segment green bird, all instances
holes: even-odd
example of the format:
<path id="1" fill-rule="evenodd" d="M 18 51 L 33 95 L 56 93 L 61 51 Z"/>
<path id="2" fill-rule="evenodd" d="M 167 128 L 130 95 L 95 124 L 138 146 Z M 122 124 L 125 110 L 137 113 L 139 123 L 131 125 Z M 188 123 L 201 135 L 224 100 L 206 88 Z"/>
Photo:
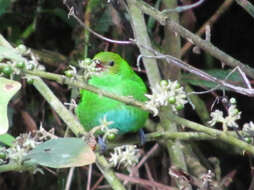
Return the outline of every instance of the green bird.
<path id="1" fill-rule="evenodd" d="M 127 105 L 119 101 L 99 95 L 89 91 L 82 89 L 81 92 L 81 100 L 76 109 L 76 113 L 80 121 L 86 130 L 89 131 L 94 127 L 99 125 L 101 120 L 106 117 L 107 121 L 114 121 L 108 128 L 114 128 L 118 129 L 118 134 L 124 134 L 130 132 L 136 132 L 143 127 L 145 122 L 148 117 L 148 112 L 133 106 Z M 96 67 L 101 69 L 99 75 L 94 75 L 88 80 L 88 84 L 96 87 L 108 92 L 121 96 L 133 97 L 135 99 L 143 102 L 147 100 L 144 94 L 147 93 L 147 89 L 143 81 L 132 69 L 129 65 L 122 57 L 115 53 L 111 52 L 101 52 L 96 54 L 93 60 L 96 63 Z"/>

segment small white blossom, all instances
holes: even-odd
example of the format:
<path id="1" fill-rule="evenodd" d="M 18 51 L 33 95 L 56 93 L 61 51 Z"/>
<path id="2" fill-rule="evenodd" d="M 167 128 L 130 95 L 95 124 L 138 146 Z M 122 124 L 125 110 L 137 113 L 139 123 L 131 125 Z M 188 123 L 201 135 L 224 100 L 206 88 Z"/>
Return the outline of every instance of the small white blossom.
<path id="1" fill-rule="evenodd" d="M 208 123 L 212 126 L 213 126 L 217 123 L 222 123 L 223 130 L 226 131 L 228 127 L 238 128 L 239 127 L 237 123 L 236 124 L 236 120 L 240 119 L 241 115 L 241 112 L 238 111 L 235 104 L 231 104 L 228 110 L 228 115 L 225 117 L 224 117 L 222 112 L 218 110 L 216 110 L 210 114 L 210 115 L 212 119 Z"/>
<path id="2" fill-rule="evenodd" d="M 230 98 L 230 103 L 232 104 L 236 104 L 237 102 L 235 98 Z"/>
<path id="3" fill-rule="evenodd" d="M 16 162 L 17 163 L 21 163 L 23 159 L 27 154 L 27 151 L 19 146 L 18 144 L 17 146 L 16 146 L 12 148 L 6 149 L 7 157 L 9 159 Z"/>
<path id="4" fill-rule="evenodd" d="M 29 149 L 32 149 L 36 147 L 36 145 L 40 144 L 34 140 L 35 139 L 29 138 L 24 142 L 23 146 Z"/>
<path id="5" fill-rule="evenodd" d="M 238 128 L 238 123 L 237 125 L 236 120 L 239 120 L 241 117 L 241 112 L 239 112 L 235 105 L 231 105 L 229 108 L 228 112 L 228 116 L 225 118 L 226 122 L 225 121 L 226 125 L 225 123 L 226 126 Z"/>
<path id="6" fill-rule="evenodd" d="M 103 118 L 99 120 L 101 129 L 102 131 L 106 131 L 109 126 L 115 122 L 111 121 L 107 121 L 106 115 L 105 114 Z"/>
<path id="7" fill-rule="evenodd" d="M 37 64 L 33 62 L 35 61 L 31 61 L 31 60 L 27 62 L 25 66 L 26 70 L 33 70 L 37 65 Z"/>
<path id="8" fill-rule="evenodd" d="M 77 71 L 76 67 L 75 67 L 71 65 L 69 66 L 73 72 L 73 75 L 77 75 Z"/>
<path id="9" fill-rule="evenodd" d="M 100 120 L 100 124 L 101 130 L 104 134 L 103 137 L 104 142 L 105 140 L 106 139 L 108 135 L 112 134 L 116 134 L 118 133 L 118 129 L 114 128 L 109 128 L 109 126 L 115 122 L 111 121 L 107 121 L 105 114 L 103 118 L 103 119 Z"/>
<path id="10" fill-rule="evenodd" d="M 243 132 L 244 132 L 251 136 L 254 136 L 254 124 L 251 120 L 249 123 L 245 123 L 243 126 L 243 130 L 242 128 Z"/>
<path id="11" fill-rule="evenodd" d="M 45 71 L 46 69 L 47 68 L 43 65 L 39 64 L 39 66 L 38 64 L 36 69 L 40 71 Z"/>
<path id="12" fill-rule="evenodd" d="M 114 121 L 108 121 L 106 117 L 106 116 L 105 114 L 103 118 L 99 120 L 100 124 L 92 129 L 90 132 L 92 134 L 99 130 L 103 132 L 104 133 L 103 138 L 103 140 L 104 142 L 107 137 L 108 136 L 112 134 L 116 134 L 118 133 L 118 129 L 114 128 L 112 128 L 108 127 L 114 123 Z"/>
<path id="13" fill-rule="evenodd" d="M 129 170 L 137 164 L 140 156 L 140 151 L 141 150 L 137 149 L 136 145 L 125 145 L 121 146 L 114 148 L 114 152 L 110 154 L 111 158 L 110 156 L 109 162 L 115 167 L 119 167 L 122 166 L 125 168 L 129 169 Z"/>
<path id="14" fill-rule="evenodd" d="M 110 153 L 110 157 L 111 156 L 109 160 L 110 163 L 115 167 L 118 165 L 119 155 L 118 151 L 117 153 L 117 148 L 115 148 L 113 153 Z"/>
<path id="15" fill-rule="evenodd" d="M 99 63 L 97 61 L 99 60 L 91 60 L 87 58 L 79 62 L 80 67 L 83 69 L 84 69 L 84 71 L 83 76 L 85 80 L 89 79 L 92 76 L 99 75 L 101 70 L 103 69 L 101 68 L 99 68 L 95 66 Z"/>
<path id="16" fill-rule="evenodd" d="M 215 110 L 213 113 L 212 111 L 210 115 L 211 117 L 213 119 L 208 122 L 209 124 L 209 125 L 213 126 L 218 122 L 223 122 L 224 118 L 223 116 L 223 112 L 219 110 Z"/>
<path id="17" fill-rule="evenodd" d="M 31 53 L 31 49 L 27 48 L 24 44 L 21 44 L 19 45 L 15 48 L 19 54 L 23 55 L 27 55 Z"/>
<path id="18" fill-rule="evenodd" d="M 145 106 L 152 111 L 154 116 L 157 116 L 159 112 L 158 107 L 160 106 L 156 106 L 153 100 L 154 99 L 150 99 L 148 96 L 150 95 L 145 95 L 151 100 L 149 101 L 146 102 Z"/>
<path id="19" fill-rule="evenodd" d="M 171 82 L 173 81 L 167 80 L 169 81 L 161 81 L 161 83 L 156 85 L 155 88 L 152 89 L 153 94 L 152 95 L 146 94 L 144 95 L 150 100 L 146 102 L 146 107 L 153 111 L 155 116 L 159 113 L 158 108 L 161 106 L 167 106 L 169 103 L 171 106 L 173 111 L 176 112 L 180 109 L 179 108 L 184 106 L 188 101 L 186 99 L 186 94 L 183 89 L 183 87 L 181 87 L 177 81 Z"/>

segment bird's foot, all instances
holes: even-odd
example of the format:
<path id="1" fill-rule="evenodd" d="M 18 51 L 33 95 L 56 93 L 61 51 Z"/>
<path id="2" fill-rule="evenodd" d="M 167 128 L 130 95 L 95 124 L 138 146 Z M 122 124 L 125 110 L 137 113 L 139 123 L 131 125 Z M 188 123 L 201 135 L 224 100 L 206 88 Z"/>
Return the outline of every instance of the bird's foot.
<path id="1" fill-rule="evenodd" d="M 106 151 L 107 147 L 106 143 L 102 137 L 98 136 L 98 141 L 100 152 L 103 153 Z"/>
<path id="2" fill-rule="evenodd" d="M 140 129 L 139 132 L 140 143 L 142 147 L 144 145 L 146 141 L 145 134 L 143 129 Z"/>

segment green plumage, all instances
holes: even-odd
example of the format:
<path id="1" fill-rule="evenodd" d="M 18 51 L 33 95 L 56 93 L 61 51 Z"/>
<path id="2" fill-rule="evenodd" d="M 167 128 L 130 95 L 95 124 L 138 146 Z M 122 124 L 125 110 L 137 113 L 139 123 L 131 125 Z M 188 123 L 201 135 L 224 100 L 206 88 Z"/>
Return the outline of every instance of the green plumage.
<path id="1" fill-rule="evenodd" d="M 133 106 L 129 106 L 121 102 L 105 97 L 96 94 L 85 90 L 81 90 L 81 100 L 76 110 L 76 113 L 80 121 L 84 127 L 88 131 L 94 127 L 99 125 L 99 121 L 106 115 L 107 121 L 111 121 L 115 122 L 109 128 L 115 128 L 119 129 L 118 134 L 123 134 L 129 132 L 135 132 L 139 129 L 143 127 L 146 120 L 148 116 L 148 113 L 138 108 Z M 93 76 L 88 82 L 89 84 L 109 92 L 122 96 L 130 96 L 139 101 L 146 101 L 146 97 L 144 95 L 147 91 L 146 87 L 143 81 L 132 69 L 124 59 L 123 59 L 117 54 L 110 52 L 101 52 L 96 54 L 93 60 L 96 60 L 98 64 L 98 67 L 102 68 L 101 73 L 97 76 Z"/>

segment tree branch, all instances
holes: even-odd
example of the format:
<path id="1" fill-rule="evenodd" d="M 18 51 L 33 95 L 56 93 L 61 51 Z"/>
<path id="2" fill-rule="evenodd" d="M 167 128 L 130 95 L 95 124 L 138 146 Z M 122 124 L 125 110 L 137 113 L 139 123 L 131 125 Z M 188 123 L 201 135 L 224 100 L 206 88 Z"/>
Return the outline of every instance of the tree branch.
<path id="1" fill-rule="evenodd" d="M 234 1 L 232 0 L 225 0 L 224 2 L 216 11 L 200 28 L 195 34 L 199 36 L 201 36 L 205 31 L 205 29 L 207 25 L 211 26 L 220 18 L 223 13 L 225 13 L 226 10 L 228 10 L 228 8 L 232 5 Z M 187 41 L 184 45 L 181 50 L 181 56 L 184 56 L 187 51 L 188 51 L 193 44 L 192 43 Z"/>
<path id="2" fill-rule="evenodd" d="M 239 5 L 247 12 L 254 18 L 254 6 L 247 0 L 235 0 L 237 3 Z"/>
<path id="3" fill-rule="evenodd" d="M 203 125 L 199 124 L 195 122 L 190 121 L 180 117 L 172 113 L 170 113 L 168 117 L 173 121 L 186 127 L 193 129 L 193 130 L 203 132 L 216 138 L 217 139 L 222 140 L 222 141 L 237 147 L 254 155 L 254 146 L 251 145 L 234 137 L 233 136 L 228 134 L 228 132 L 222 132 L 218 130 L 207 127 Z"/>
<path id="4" fill-rule="evenodd" d="M 231 67 L 239 67 L 246 73 L 249 77 L 254 78 L 254 69 L 248 66 L 236 59 L 227 54 L 207 41 L 202 39 L 196 35 L 191 32 L 161 13 L 160 11 L 152 7 L 148 4 L 144 2 L 141 0 L 137 0 L 137 4 L 144 13 L 149 15 L 156 19 L 157 21 L 163 25 L 167 24 L 171 29 L 171 30 L 175 32 L 184 38 L 188 40 L 193 42 L 196 45 L 202 49 L 203 49 L 225 64 Z"/>

